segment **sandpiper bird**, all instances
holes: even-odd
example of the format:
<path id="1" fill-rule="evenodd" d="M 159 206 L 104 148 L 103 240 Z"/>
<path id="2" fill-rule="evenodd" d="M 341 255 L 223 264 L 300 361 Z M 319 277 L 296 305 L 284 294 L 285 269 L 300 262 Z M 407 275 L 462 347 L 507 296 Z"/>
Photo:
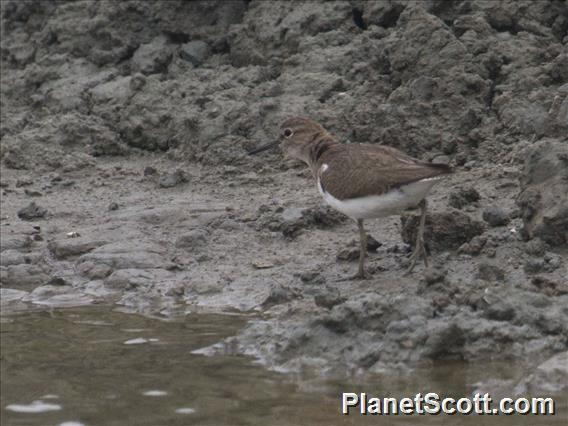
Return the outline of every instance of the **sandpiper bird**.
<path id="1" fill-rule="evenodd" d="M 303 161 L 310 167 L 317 184 L 317 188 L 327 204 L 356 221 L 360 235 L 360 251 L 358 271 L 354 278 L 365 278 L 364 260 L 366 255 L 367 239 L 363 223 L 364 219 L 379 218 L 397 214 L 406 209 L 419 207 L 421 211 L 420 221 L 415 244 L 408 272 L 413 270 L 419 255 L 422 254 L 426 268 L 428 263 L 423 237 L 427 206 L 425 198 L 433 186 L 445 175 L 452 173 L 451 168 L 444 164 L 427 163 L 411 157 L 396 149 L 388 146 L 364 144 L 341 144 L 318 123 L 308 118 L 295 117 L 287 120 L 282 124 L 279 139 L 270 143 L 249 151 L 251 155 L 279 145 L 286 156 Z"/>

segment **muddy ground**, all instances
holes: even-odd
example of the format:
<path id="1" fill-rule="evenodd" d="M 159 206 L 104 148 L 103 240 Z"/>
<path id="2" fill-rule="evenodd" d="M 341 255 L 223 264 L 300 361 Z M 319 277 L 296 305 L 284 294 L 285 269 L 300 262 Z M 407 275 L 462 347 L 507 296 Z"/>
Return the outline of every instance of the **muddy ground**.
<path id="1" fill-rule="evenodd" d="M 167 317 L 197 310 L 253 312 L 255 317 L 239 335 L 209 350 L 233 350 L 258 356 L 271 368 L 297 370 L 306 367 L 380 372 L 395 365 L 403 368 L 449 360 L 513 360 L 540 376 L 518 386 L 565 386 L 568 339 L 568 10 L 567 1 L 408 1 L 268 2 L 254 1 L 2 2 L 1 153 L 1 256 L 2 310 L 12 311 L 34 304 L 62 306 L 113 302 L 140 313 Z M 450 163 L 457 173 L 436 187 L 431 197 L 426 239 L 436 266 L 404 276 L 416 224 L 415 213 L 369 222 L 365 225 L 376 241 L 367 261 L 373 278 L 362 281 L 337 281 L 356 270 L 357 236 L 355 223 L 324 206 L 304 165 L 283 161 L 278 151 L 249 158 L 246 150 L 275 138 L 280 122 L 293 114 L 314 118 L 344 141 L 392 145 L 422 159 Z"/>

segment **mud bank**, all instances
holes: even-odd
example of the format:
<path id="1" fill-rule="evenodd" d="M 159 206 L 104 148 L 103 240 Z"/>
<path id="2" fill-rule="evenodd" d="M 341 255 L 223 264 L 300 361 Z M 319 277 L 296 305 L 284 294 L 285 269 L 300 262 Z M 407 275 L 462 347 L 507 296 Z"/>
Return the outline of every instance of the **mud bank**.
<path id="1" fill-rule="evenodd" d="M 1 155 L 2 166 L 1 267 L 3 309 L 25 309 L 26 303 L 70 306 L 111 301 L 145 314 L 178 315 L 194 309 L 258 311 L 259 317 L 228 343 L 261 358 L 272 368 L 335 367 L 378 371 L 392 365 L 411 366 L 446 360 L 510 359 L 534 366 L 568 349 L 568 139 L 568 58 L 567 51 L 568 7 L 565 1 L 522 2 L 420 1 L 365 2 L 356 0 L 320 3 L 244 1 L 174 2 L 2 2 Z M 427 239 L 436 266 L 403 277 L 416 220 L 413 215 L 369 222 L 368 229 L 377 242 L 367 263 L 375 274 L 367 281 L 337 282 L 355 268 L 356 226 L 323 205 L 304 166 L 283 161 L 277 152 L 250 159 L 245 150 L 273 138 L 282 119 L 291 115 L 309 115 L 345 141 L 389 144 L 426 160 L 450 162 L 457 174 L 438 186 L 430 199 Z"/>

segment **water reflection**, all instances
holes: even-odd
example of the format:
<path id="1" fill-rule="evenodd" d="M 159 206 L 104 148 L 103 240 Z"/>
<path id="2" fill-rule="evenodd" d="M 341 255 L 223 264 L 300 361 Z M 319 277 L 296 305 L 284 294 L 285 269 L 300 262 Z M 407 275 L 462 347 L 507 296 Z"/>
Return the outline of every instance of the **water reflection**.
<path id="1" fill-rule="evenodd" d="M 479 368 L 448 364 L 427 370 L 377 376 L 329 377 L 288 375 L 267 371 L 248 358 L 232 355 L 203 356 L 192 352 L 236 333 L 246 323 L 246 318 L 224 315 L 191 314 L 182 320 L 166 321 L 116 312 L 107 307 L 85 308 L 30 312 L 4 317 L 1 326 L 2 347 L 1 416 L 2 425 L 163 425 L 257 425 L 402 424 L 450 424 L 454 425 L 525 424 L 566 425 L 566 406 L 554 417 L 420 416 L 380 419 L 374 416 L 339 415 L 341 392 L 366 392 L 383 396 L 405 396 L 434 391 L 444 395 L 462 397 L 470 394 L 476 382 L 491 378 L 516 379 L 514 370 L 495 366 Z"/>

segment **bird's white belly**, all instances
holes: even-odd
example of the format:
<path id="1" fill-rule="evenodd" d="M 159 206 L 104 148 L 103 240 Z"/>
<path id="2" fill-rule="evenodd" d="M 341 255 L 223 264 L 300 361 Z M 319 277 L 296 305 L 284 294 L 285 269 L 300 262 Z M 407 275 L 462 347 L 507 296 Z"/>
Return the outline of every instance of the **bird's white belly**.
<path id="1" fill-rule="evenodd" d="M 437 177 L 420 180 L 390 191 L 382 195 L 376 195 L 344 200 L 340 200 L 334 197 L 329 192 L 324 192 L 318 179 L 317 185 L 320 193 L 328 205 L 354 219 L 364 219 L 384 217 L 399 213 L 403 210 L 417 206 L 426 196 L 430 190 L 441 178 Z"/>

